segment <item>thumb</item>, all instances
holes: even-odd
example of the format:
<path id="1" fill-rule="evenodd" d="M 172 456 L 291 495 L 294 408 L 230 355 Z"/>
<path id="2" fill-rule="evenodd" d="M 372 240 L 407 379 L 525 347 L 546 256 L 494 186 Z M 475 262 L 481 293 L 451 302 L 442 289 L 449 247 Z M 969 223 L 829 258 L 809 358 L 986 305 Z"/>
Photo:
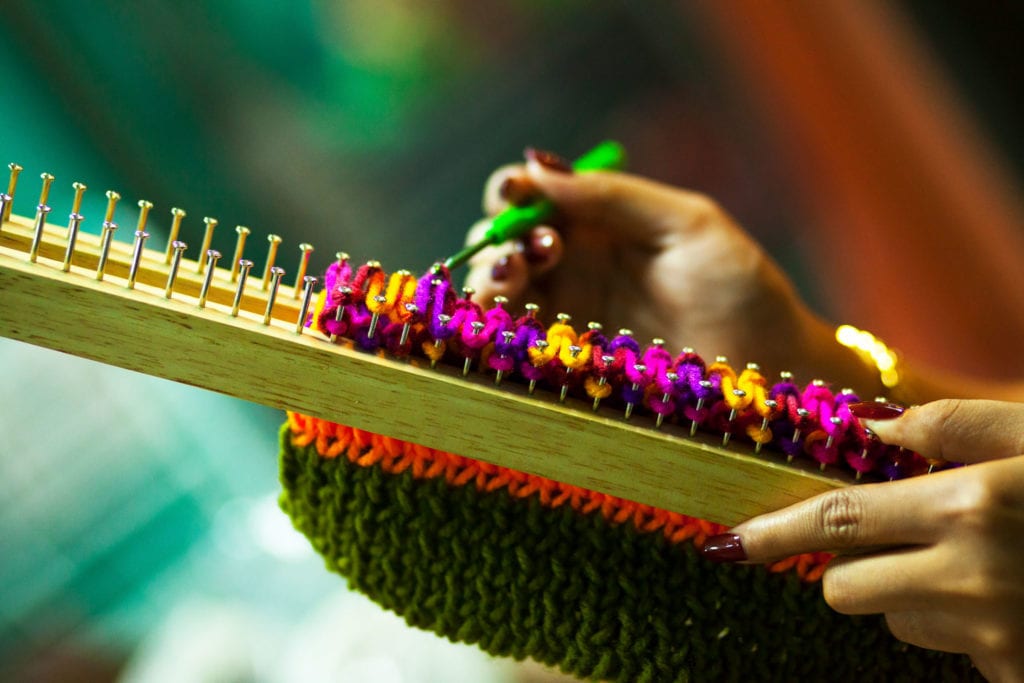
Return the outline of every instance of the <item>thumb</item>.
<path id="1" fill-rule="evenodd" d="M 624 173 L 609 171 L 592 171 L 568 173 L 550 168 L 531 158 L 525 166 L 526 175 L 539 192 L 552 201 L 565 221 L 601 229 L 611 235 L 626 238 L 633 242 L 660 245 L 665 237 L 682 235 L 732 222 L 709 197 Z"/>
<path id="2" fill-rule="evenodd" d="M 928 458 L 937 458 L 952 462 L 972 463 L 1011 457 L 1024 454 L 1024 404 L 997 401 L 948 399 L 933 402 L 907 410 L 897 418 L 888 420 L 864 419 L 863 424 L 886 443 L 903 447 L 915 451 Z"/>

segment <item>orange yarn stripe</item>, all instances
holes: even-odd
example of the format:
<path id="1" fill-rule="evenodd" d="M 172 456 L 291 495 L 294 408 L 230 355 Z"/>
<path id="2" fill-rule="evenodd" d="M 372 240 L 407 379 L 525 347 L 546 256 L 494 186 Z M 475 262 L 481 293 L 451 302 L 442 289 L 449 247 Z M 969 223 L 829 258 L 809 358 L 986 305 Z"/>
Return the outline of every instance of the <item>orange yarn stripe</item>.
<path id="1" fill-rule="evenodd" d="M 302 448 L 313 443 L 320 457 L 333 458 L 343 455 L 351 462 L 362 467 L 378 466 L 388 473 L 399 474 L 409 470 L 415 478 L 443 478 L 453 486 L 473 484 L 479 490 L 488 492 L 504 489 L 512 496 L 521 498 L 536 495 L 542 505 L 552 508 L 568 505 L 581 514 L 599 513 L 614 525 L 632 522 L 637 529 L 646 533 L 661 531 L 671 543 L 690 541 L 700 547 L 709 536 L 727 531 L 725 526 L 511 469 L 292 412 L 287 413 L 293 444 Z M 803 581 L 812 582 L 820 579 L 831 556 L 825 553 L 811 553 L 796 556 L 768 565 L 771 572 L 794 571 Z"/>

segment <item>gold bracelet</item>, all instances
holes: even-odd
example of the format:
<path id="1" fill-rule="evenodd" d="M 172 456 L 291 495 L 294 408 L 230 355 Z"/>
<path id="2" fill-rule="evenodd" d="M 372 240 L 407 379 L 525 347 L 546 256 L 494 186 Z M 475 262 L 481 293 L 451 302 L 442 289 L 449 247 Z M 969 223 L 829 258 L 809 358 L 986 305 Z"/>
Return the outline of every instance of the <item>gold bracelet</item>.
<path id="1" fill-rule="evenodd" d="M 837 327 L 835 334 L 836 340 L 843 346 L 857 352 L 865 362 L 877 369 L 882 385 L 887 389 L 894 389 L 899 384 L 900 376 L 898 368 L 899 362 L 899 355 L 882 341 L 869 332 L 845 324 Z"/>

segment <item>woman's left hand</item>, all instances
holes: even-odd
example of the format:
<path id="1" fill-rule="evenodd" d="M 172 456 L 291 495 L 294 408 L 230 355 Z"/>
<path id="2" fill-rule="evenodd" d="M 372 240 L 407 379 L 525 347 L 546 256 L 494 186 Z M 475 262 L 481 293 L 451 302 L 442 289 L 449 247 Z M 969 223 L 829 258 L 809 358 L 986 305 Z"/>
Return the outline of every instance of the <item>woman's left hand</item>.
<path id="1" fill-rule="evenodd" d="M 710 559 L 763 563 L 806 552 L 837 551 L 823 577 L 824 598 L 831 607 L 845 614 L 883 613 L 894 636 L 908 643 L 937 650 L 967 653 L 983 675 L 994 681 L 1024 681 L 1024 404 L 945 400 L 910 409 L 894 420 L 863 420 L 885 443 L 903 446 L 927 456 L 971 465 L 902 481 L 846 487 L 742 523 L 726 534 L 709 539 L 703 553 Z"/>

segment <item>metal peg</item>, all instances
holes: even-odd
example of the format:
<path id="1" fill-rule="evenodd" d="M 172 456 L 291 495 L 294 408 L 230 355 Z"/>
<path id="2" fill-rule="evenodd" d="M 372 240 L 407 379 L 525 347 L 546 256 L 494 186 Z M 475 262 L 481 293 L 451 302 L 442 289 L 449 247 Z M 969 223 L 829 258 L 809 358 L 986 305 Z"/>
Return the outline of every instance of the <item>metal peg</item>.
<path id="1" fill-rule="evenodd" d="M 248 227 L 239 225 L 236 228 L 237 237 L 234 257 L 232 261 L 232 266 L 230 278 L 230 282 L 236 282 L 239 276 L 239 272 L 243 261 L 244 248 L 248 236 L 251 232 Z"/>
<path id="2" fill-rule="evenodd" d="M 244 292 L 246 282 L 249 272 L 253 266 L 253 262 L 242 258 L 237 265 L 238 269 L 237 286 L 231 312 L 231 317 L 237 317 L 239 312 Z"/>
<path id="3" fill-rule="evenodd" d="M 150 234 L 138 229 L 135 233 L 135 239 L 131 264 L 129 271 L 127 288 L 133 289 L 135 285 L 144 249 L 144 245 Z"/>
<path id="4" fill-rule="evenodd" d="M 72 184 L 75 191 L 72 210 L 69 219 L 69 224 L 67 234 L 67 244 L 62 269 L 63 272 L 69 272 L 80 225 L 84 218 L 80 213 L 81 203 L 84 192 L 87 188 L 83 183 L 76 182 Z"/>
<path id="5" fill-rule="evenodd" d="M 296 323 L 295 334 L 301 335 L 305 326 L 312 298 L 314 288 L 318 281 L 318 277 L 310 276 L 303 277 L 303 295 L 301 308 Z"/>
<path id="6" fill-rule="evenodd" d="M 172 260 L 176 242 L 178 241 L 178 237 L 182 220 L 186 217 L 186 212 L 179 208 L 175 207 L 171 209 L 172 219 L 172 223 L 170 227 L 167 244 L 165 250 L 165 264 L 170 264 Z"/>
<path id="7" fill-rule="evenodd" d="M 9 163 L 8 166 L 10 173 L 8 187 L 6 193 L 8 199 L 0 215 L 0 223 L 8 221 L 12 208 L 19 174 L 24 169 L 16 163 Z"/>
<path id="8" fill-rule="evenodd" d="M 101 281 L 105 273 L 105 269 L 114 232 L 118 225 L 110 220 L 103 222 L 100 251 L 95 277 L 96 281 Z M 108 211 L 108 215 L 112 217 L 112 211 Z M 111 201 L 116 203 L 116 198 Z"/>
<path id="9" fill-rule="evenodd" d="M 293 298 L 298 298 L 299 287 L 304 281 L 308 267 L 309 260 L 314 249 L 313 245 L 306 243 L 302 243 L 298 246 L 302 254 L 300 260 L 296 279 L 296 283 L 293 289 Z"/>
<path id="10" fill-rule="evenodd" d="M 7 213 L 7 207 L 12 203 L 12 198 L 9 194 L 5 193 L 0 193 L 0 229 L 2 229 L 3 220 L 2 217 Z"/>
<path id="11" fill-rule="evenodd" d="M 261 289 L 266 292 L 273 274 L 272 271 L 275 265 L 277 252 L 282 239 L 280 236 L 272 234 L 267 237 L 269 243 L 268 252 L 261 284 Z"/>
<path id="12" fill-rule="evenodd" d="M 183 253 L 187 248 L 187 244 L 181 241 L 176 240 L 171 243 L 172 251 L 172 258 L 169 270 L 168 278 L 166 283 L 164 295 L 166 299 L 170 299 L 172 295 L 174 285 L 180 265 Z"/>
<path id="13" fill-rule="evenodd" d="M 204 217 L 203 220 L 205 227 L 204 235 L 200 250 L 200 258 L 197 259 L 197 274 L 203 274 L 206 267 L 207 262 L 203 260 L 202 255 L 206 254 L 208 257 L 211 250 L 213 232 L 218 223 L 217 219 L 209 217 Z M 217 257 L 219 260 L 220 256 L 218 251 Z"/>
<path id="14" fill-rule="evenodd" d="M 205 269 L 205 276 L 201 288 L 198 303 L 199 308 L 205 307 L 209 291 L 216 268 L 217 261 L 221 258 L 221 254 L 217 250 L 209 249 L 205 251 L 207 258 L 204 263 Z"/>
<path id="15" fill-rule="evenodd" d="M 271 278 L 269 288 L 267 303 L 263 319 L 263 325 L 269 325 L 272 317 L 272 313 L 276 298 L 281 279 L 285 272 L 283 268 L 273 266 L 270 270 L 270 274 Z"/>
<path id="16" fill-rule="evenodd" d="M 36 262 L 41 241 L 46 222 L 46 218 L 51 209 L 47 204 L 50 188 L 55 177 L 48 173 L 43 173 L 41 176 L 43 183 L 36 214 L 29 254 L 29 260 L 32 264 Z"/>

